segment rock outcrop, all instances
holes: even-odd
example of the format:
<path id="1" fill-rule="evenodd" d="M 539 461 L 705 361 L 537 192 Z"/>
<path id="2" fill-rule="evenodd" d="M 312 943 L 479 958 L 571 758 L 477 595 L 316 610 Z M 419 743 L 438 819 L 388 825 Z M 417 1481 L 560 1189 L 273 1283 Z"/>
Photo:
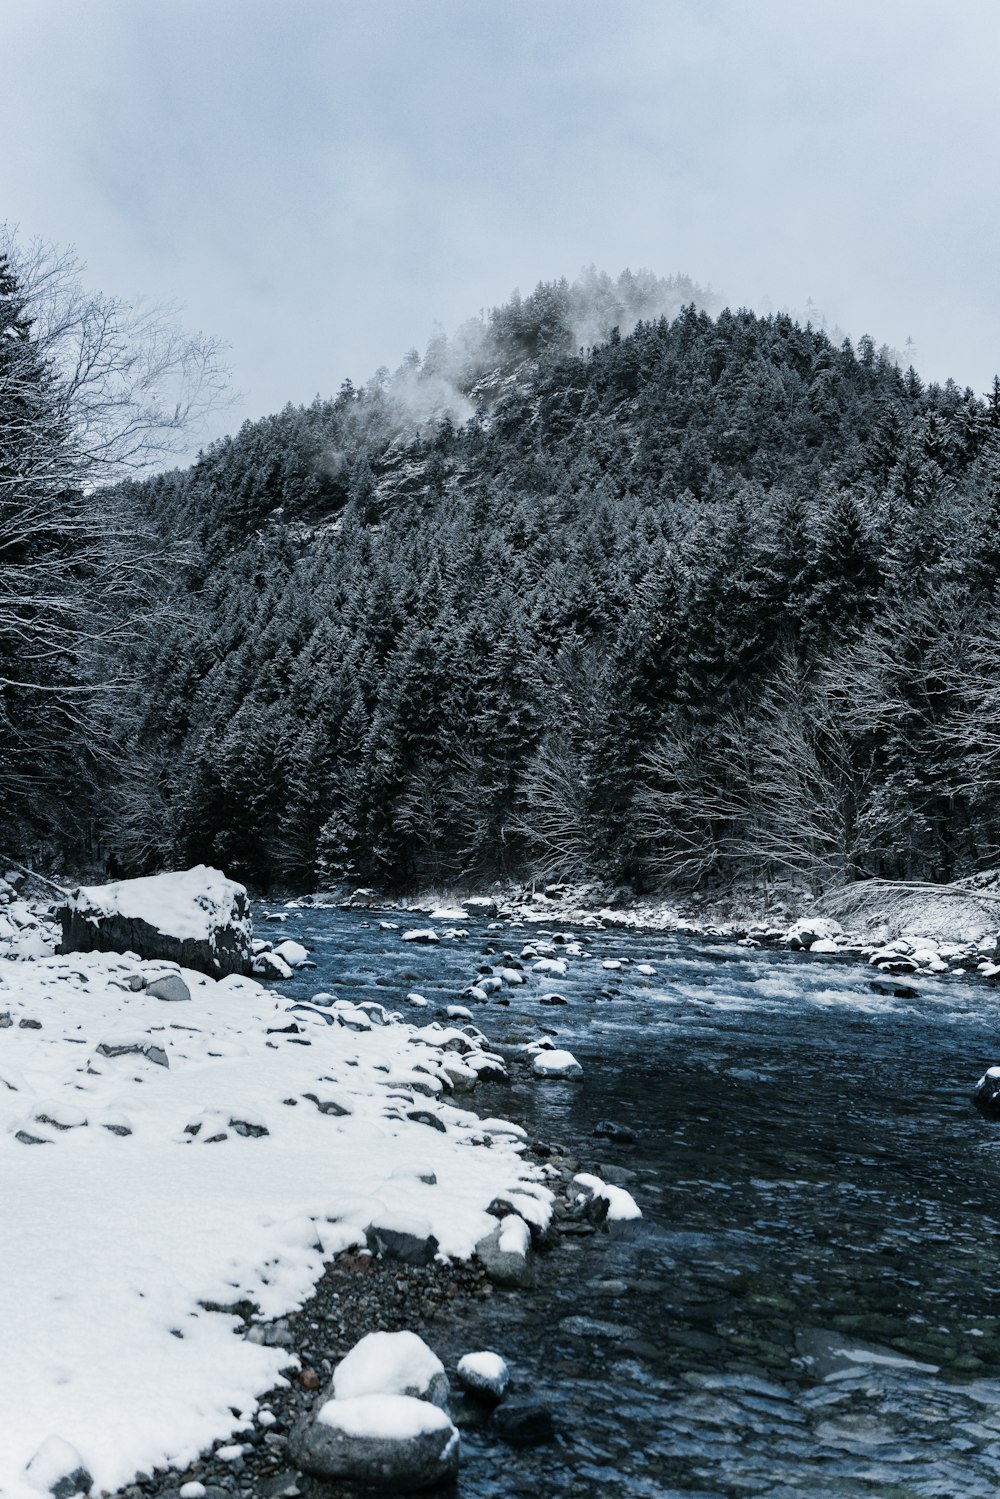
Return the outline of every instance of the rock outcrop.
<path id="1" fill-rule="evenodd" d="M 62 934 L 59 952 L 130 952 L 145 960 L 167 960 L 217 977 L 250 972 L 252 958 L 249 901 L 245 888 L 205 865 L 190 870 L 76 889 L 59 912 Z"/>

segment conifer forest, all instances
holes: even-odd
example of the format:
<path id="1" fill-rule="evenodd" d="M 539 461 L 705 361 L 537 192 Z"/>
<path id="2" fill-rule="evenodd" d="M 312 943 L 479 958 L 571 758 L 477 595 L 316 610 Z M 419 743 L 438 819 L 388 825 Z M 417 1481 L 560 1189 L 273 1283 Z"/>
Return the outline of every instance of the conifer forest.
<path id="1" fill-rule="evenodd" d="M 861 877 L 949 880 L 1000 862 L 1000 382 L 982 395 L 958 383 L 928 384 L 868 336 L 853 345 L 787 317 L 717 307 L 685 278 L 598 275 L 541 285 L 361 384 L 246 424 L 185 467 L 134 478 L 81 465 L 79 429 L 10 261 L 0 282 L 0 815 L 3 843 L 74 868 L 96 863 L 124 874 L 215 863 L 261 892 L 341 886 L 481 885 L 499 878 L 602 879 L 645 889 L 762 888 L 787 879 L 815 892 Z"/>

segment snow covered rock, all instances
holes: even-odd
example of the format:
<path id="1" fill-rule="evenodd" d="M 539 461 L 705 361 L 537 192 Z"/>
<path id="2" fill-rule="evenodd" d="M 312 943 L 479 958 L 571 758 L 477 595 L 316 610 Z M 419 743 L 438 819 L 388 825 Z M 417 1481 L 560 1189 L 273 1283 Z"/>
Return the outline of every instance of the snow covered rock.
<path id="1" fill-rule="evenodd" d="M 993 1066 L 987 1070 L 977 1083 L 973 1093 L 973 1100 L 982 1113 L 1000 1118 L 1000 1066 Z"/>
<path id="2" fill-rule="evenodd" d="M 283 980 L 292 977 L 292 970 L 285 960 L 273 951 L 261 951 L 253 958 L 251 970 L 255 976 L 273 980 Z"/>
<path id="3" fill-rule="evenodd" d="M 815 939 L 809 946 L 809 952 L 817 954 L 837 954 L 841 950 L 833 939 L 824 937 Z"/>
<path id="4" fill-rule="evenodd" d="M 784 943 L 794 950 L 812 949 L 814 943 L 823 940 L 831 940 L 843 934 L 843 929 L 837 921 L 827 918 L 816 916 L 797 920 L 786 932 L 783 939 Z"/>
<path id="5" fill-rule="evenodd" d="M 573 1184 L 581 1190 L 581 1196 L 584 1201 L 600 1204 L 602 1209 L 606 1203 L 606 1212 L 602 1217 L 612 1237 L 628 1237 L 642 1217 L 642 1213 L 631 1194 L 623 1188 L 608 1184 L 594 1174 L 582 1173 L 573 1177 Z"/>
<path id="6" fill-rule="evenodd" d="M 251 923 L 246 889 L 215 870 L 202 865 L 189 870 L 76 889 L 59 912 L 62 931 L 60 952 L 131 952 L 146 960 L 164 959 L 216 976 L 251 971 Z"/>
<path id="7" fill-rule="evenodd" d="M 539 1051 L 534 1058 L 533 1069 L 534 1076 L 545 1079 L 559 1079 L 582 1074 L 582 1067 L 570 1052 L 558 1049 Z"/>
<path id="8" fill-rule="evenodd" d="M 412 942 L 427 945 L 434 945 L 439 943 L 440 939 L 436 931 L 432 929 L 412 929 L 402 934 L 401 940 L 405 942 Z"/>
<path id="9" fill-rule="evenodd" d="M 449 1386 L 443 1363 L 418 1335 L 410 1331 L 388 1332 L 376 1331 L 361 1338 L 335 1368 L 328 1399 L 346 1400 L 369 1395 L 403 1395 L 430 1402 L 443 1408 L 447 1405 Z"/>
<path id="10" fill-rule="evenodd" d="M 168 972 L 151 980 L 145 985 L 146 993 L 153 997 L 165 1002 L 184 1002 L 192 1000 L 190 990 L 180 974 L 175 972 Z"/>
<path id="11" fill-rule="evenodd" d="M 465 1391 L 479 1399 L 495 1404 L 502 1400 L 509 1383 L 509 1372 L 506 1362 L 496 1352 L 482 1351 L 464 1355 L 459 1361 L 456 1372 L 459 1382 Z"/>
<path id="12" fill-rule="evenodd" d="M 460 1437 L 448 1415 L 434 1404 L 405 1395 L 374 1394 L 327 1401 L 293 1430 L 289 1444 L 290 1457 L 299 1467 L 322 1477 L 345 1480 L 386 1493 L 407 1493 L 441 1483 L 457 1471 L 460 1452 Z"/>
<path id="13" fill-rule="evenodd" d="M 477 1243 L 475 1251 L 490 1280 L 502 1286 L 517 1287 L 531 1287 L 536 1279 L 532 1255 L 530 1230 L 524 1220 L 516 1214 L 511 1214 L 501 1220 L 495 1229 Z"/>
<path id="14" fill-rule="evenodd" d="M 400 1214 L 385 1214 L 378 1222 L 374 1222 L 368 1227 L 367 1238 L 369 1247 L 374 1253 L 414 1266 L 423 1266 L 432 1263 L 438 1251 L 439 1245 L 438 1239 L 432 1234 L 426 1222 Z"/>
<path id="15" fill-rule="evenodd" d="M 469 914 L 485 917 L 494 917 L 497 913 L 497 902 L 490 897 L 470 897 L 462 900 L 461 904 Z"/>
<path id="16" fill-rule="evenodd" d="M 56 1499 L 70 1499 L 79 1494 L 89 1494 L 93 1480 L 78 1452 L 68 1442 L 57 1436 L 51 1436 L 46 1439 L 27 1465 L 26 1473 L 30 1483 L 41 1492 L 49 1493 Z"/>
<path id="17" fill-rule="evenodd" d="M 291 969 L 296 969 L 308 964 L 308 950 L 301 944 L 290 939 L 286 939 L 272 949 L 273 954 L 280 958 Z"/>

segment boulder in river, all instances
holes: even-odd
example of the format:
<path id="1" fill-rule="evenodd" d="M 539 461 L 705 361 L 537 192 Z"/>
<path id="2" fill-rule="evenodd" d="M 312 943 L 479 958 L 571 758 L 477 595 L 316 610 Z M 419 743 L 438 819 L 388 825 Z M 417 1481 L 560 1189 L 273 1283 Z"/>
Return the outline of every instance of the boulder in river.
<path id="1" fill-rule="evenodd" d="M 247 890 L 215 869 L 197 865 L 194 869 L 75 889 L 59 912 L 63 932 L 59 952 L 131 952 L 146 960 L 163 959 L 219 977 L 234 973 L 249 973 L 251 964 L 251 926 Z"/>
<path id="2" fill-rule="evenodd" d="M 1000 1066 L 993 1066 L 987 1070 L 977 1083 L 973 1093 L 973 1100 L 977 1108 L 983 1113 L 991 1117 L 1000 1118 Z"/>
<path id="3" fill-rule="evenodd" d="M 509 1371 L 506 1363 L 500 1355 L 489 1351 L 480 1351 L 465 1355 L 459 1360 L 456 1371 L 458 1380 L 464 1390 L 475 1398 L 490 1404 L 498 1404 L 503 1398 L 509 1382 Z"/>
<path id="4" fill-rule="evenodd" d="M 516 1214 L 510 1214 L 502 1219 L 495 1229 L 477 1243 L 475 1251 L 490 1280 L 502 1286 L 517 1287 L 531 1287 L 535 1281 L 535 1269 L 532 1255 L 530 1230 L 524 1220 Z"/>

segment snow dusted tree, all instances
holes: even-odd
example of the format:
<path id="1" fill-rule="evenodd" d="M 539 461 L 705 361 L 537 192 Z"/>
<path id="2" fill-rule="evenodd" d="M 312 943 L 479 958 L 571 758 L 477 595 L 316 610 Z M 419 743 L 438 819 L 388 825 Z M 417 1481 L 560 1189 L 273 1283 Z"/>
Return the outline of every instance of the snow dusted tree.
<path id="1" fill-rule="evenodd" d="M 88 799 L 85 788 L 107 773 L 103 762 L 114 717 L 115 642 L 127 633 L 157 559 L 152 535 L 130 509 L 128 492 L 106 482 L 161 457 L 209 400 L 222 375 L 217 346 L 200 339 L 187 342 L 165 315 L 136 313 L 121 302 L 82 291 L 76 257 L 37 243 L 23 251 L 7 229 L 0 232 L 0 728 L 0 824 L 14 837 L 55 830 L 63 847 L 84 837 Z"/>

